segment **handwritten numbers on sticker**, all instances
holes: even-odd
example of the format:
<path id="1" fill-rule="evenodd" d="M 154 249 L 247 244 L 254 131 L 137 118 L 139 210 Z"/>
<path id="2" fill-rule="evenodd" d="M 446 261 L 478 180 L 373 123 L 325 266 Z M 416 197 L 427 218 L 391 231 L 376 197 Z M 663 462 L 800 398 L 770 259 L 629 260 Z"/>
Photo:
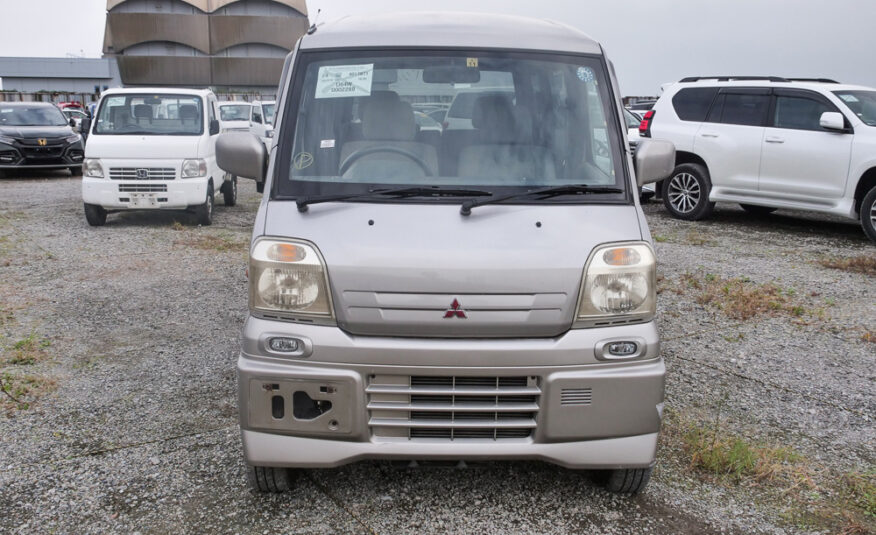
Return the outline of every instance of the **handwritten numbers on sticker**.
<path id="1" fill-rule="evenodd" d="M 374 64 L 358 65 L 324 66 L 319 68 L 315 95 L 316 99 L 370 96 L 371 92 Z"/>

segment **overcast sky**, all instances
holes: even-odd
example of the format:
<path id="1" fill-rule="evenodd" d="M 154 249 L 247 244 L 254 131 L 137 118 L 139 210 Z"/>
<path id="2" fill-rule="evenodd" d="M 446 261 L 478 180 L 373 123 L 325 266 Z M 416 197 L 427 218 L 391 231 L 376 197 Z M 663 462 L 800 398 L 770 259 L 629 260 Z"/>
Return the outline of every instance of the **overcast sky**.
<path id="1" fill-rule="evenodd" d="M 579 28 L 601 42 L 616 65 L 623 95 L 657 95 L 661 84 L 691 75 L 731 74 L 824 77 L 876 87 L 876 31 L 872 31 L 876 15 L 876 0 L 418 0 L 308 0 L 311 20 L 321 7 L 320 23 L 351 14 L 379 11 L 436 9 L 507 13 L 554 19 Z M 106 0 L 0 0 L 3 23 L 0 33 L 0 56 L 45 56 L 62 57 L 69 53 L 99 58 L 102 46 Z"/>

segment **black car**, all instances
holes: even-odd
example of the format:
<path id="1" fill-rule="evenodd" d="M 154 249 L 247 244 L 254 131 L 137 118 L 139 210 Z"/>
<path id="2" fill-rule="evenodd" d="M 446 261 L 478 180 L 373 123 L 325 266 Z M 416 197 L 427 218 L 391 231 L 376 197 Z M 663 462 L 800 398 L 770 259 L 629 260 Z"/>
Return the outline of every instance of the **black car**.
<path id="1" fill-rule="evenodd" d="M 73 130 L 71 123 L 57 107 L 50 103 L 28 102 L 0 102 L 0 174 L 9 174 L 15 170 L 28 169 L 69 169 L 74 176 L 81 175 L 84 152 L 82 137 Z"/>

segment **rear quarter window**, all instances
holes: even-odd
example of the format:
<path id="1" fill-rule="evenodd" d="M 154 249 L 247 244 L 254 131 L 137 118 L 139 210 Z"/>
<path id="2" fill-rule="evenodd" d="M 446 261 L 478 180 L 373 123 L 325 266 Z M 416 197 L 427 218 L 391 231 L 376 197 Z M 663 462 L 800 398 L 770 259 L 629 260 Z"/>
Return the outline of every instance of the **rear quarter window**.
<path id="1" fill-rule="evenodd" d="M 705 120 L 715 96 L 718 92 L 718 88 L 686 88 L 678 92 L 672 99 L 672 103 L 676 113 L 681 120 L 688 121 L 701 122 Z"/>

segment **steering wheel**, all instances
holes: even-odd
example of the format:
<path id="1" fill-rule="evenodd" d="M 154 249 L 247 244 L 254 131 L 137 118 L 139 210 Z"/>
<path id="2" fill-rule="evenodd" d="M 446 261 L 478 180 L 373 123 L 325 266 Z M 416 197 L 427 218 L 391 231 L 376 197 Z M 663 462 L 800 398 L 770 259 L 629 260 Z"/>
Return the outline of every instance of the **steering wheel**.
<path id="1" fill-rule="evenodd" d="M 349 170 L 353 163 L 363 157 L 372 154 L 384 152 L 385 153 L 392 153 L 402 155 L 416 163 L 423 171 L 426 177 L 433 176 L 431 171 L 426 163 L 418 156 L 408 151 L 394 147 L 388 146 L 378 146 L 374 147 L 367 147 L 353 152 L 342 162 L 339 168 L 338 174 L 343 176 L 345 172 Z"/>

